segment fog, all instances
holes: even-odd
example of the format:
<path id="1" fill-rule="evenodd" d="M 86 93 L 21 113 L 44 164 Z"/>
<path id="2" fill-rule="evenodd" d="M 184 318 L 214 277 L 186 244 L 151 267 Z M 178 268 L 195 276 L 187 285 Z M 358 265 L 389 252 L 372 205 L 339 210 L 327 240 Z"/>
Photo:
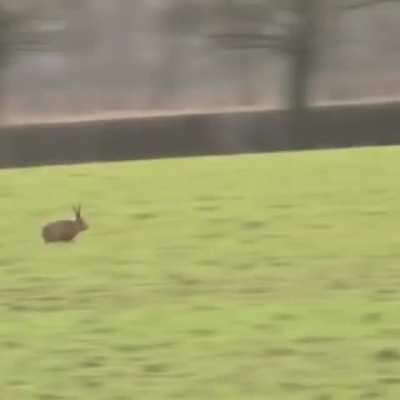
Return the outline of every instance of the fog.
<path id="1" fill-rule="evenodd" d="M 273 15 L 271 7 L 258 8 L 256 12 L 233 14 L 224 0 L 77 0 L 73 1 L 51 0 L 13 0 L 21 9 L 34 7 L 36 17 L 34 28 L 52 38 L 52 48 L 18 53 L 8 65 L 3 75 L 3 122 L 11 124 L 42 121 L 152 115 L 156 114 L 262 108 L 285 108 L 288 58 L 284 53 L 273 52 L 265 48 L 237 50 L 223 49 L 208 38 L 211 33 L 238 30 L 242 32 L 252 30 L 263 31 L 268 28 Z M 389 2 L 377 7 L 369 7 L 349 12 L 328 10 L 321 20 L 324 27 L 318 62 L 314 75 L 311 101 L 315 103 L 386 100 L 400 97 L 400 77 L 397 69 L 400 62 L 399 24 L 400 4 Z"/>

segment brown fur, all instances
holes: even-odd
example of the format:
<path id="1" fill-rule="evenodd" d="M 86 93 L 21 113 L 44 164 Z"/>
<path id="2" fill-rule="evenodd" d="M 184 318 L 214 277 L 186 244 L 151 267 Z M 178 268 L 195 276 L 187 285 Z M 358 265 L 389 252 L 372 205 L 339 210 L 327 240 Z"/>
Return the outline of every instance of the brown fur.
<path id="1" fill-rule="evenodd" d="M 87 224 L 81 216 L 81 208 L 80 207 L 76 208 L 72 208 L 75 214 L 75 220 L 60 220 L 48 223 L 42 229 L 42 235 L 43 239 L 46 243 L 53 242 L 67 242 L 71 241 L 81 232 L 89 228 Z"/>

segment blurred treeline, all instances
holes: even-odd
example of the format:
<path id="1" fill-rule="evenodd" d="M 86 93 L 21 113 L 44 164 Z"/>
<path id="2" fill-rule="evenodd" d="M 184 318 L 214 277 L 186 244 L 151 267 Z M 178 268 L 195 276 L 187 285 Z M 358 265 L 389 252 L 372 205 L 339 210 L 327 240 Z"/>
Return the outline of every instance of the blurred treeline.
<path id="1" fill-rule="evenodd" d="M 297 105 L 291 97 L 296 89 L 309 102 L 337 102 L 375 97 L 397 97 L 400 93 L 398 66 L 400 62 L 400 1 L 394 0 L 134 0 L 0 0 L 0 66 L 1 110 L 3 121 L 10 122 L 33 119 L 56 118 L 67 115 L 78 116 L 106 112 L 131 112 L 136 113 L 242 107 L 277 108 Z"/>

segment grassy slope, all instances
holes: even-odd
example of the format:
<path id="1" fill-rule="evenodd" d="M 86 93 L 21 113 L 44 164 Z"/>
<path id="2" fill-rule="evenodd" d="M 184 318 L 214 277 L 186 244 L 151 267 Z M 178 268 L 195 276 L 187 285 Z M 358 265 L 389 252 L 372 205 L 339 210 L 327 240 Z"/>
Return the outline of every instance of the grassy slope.
<path id="1" fill-rule="evenodd" d="M 218 158 L 207 158 L 36 169 L 0 172 L 0 350 L 0 399 L 10 399 L 220 399 L 320 399 L 400 398 L 400 293 L 399 200 L 400 148 L 391 148 Z M 92 229 L 71 245 L 44 246 L 39 237 L 40 224 L 46 219 L 68 215 L 70 205 L 79 198 Z"/>

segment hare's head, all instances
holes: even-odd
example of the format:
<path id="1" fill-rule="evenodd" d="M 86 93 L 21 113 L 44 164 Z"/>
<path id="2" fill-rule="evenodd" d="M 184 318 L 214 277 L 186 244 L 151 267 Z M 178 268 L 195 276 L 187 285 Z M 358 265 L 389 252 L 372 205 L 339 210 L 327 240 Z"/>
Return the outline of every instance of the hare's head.
<path id="1" fill-rule="evenodd" d="M 90 227 L 82 217 L 81 214 L 81 207 L 80 205 L 76 207 L 73 207 L 73 209 L 75 216 L 75 221 L 79 229 L 79 231 L 84 231 L 88 229 Z"/>

